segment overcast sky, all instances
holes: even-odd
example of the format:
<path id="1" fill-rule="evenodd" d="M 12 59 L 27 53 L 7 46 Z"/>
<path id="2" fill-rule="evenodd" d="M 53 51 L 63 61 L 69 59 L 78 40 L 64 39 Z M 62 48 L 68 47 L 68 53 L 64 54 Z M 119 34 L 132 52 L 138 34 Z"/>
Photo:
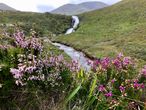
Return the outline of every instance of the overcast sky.
<path id="1" fill-rule="evenodd" d="M 121 0 L 0 0 L 0 3 L 4 3 L 18 10 L 22 11 L 26 11 L 39 12 L 43 12 L 50 11 L 56 8 L 58 8 L 58 7 L 68 3 L 76 3 L 74 4 L 88 1 L 99 1 L 103 2 L 107 4 L 113 4 Z"/>

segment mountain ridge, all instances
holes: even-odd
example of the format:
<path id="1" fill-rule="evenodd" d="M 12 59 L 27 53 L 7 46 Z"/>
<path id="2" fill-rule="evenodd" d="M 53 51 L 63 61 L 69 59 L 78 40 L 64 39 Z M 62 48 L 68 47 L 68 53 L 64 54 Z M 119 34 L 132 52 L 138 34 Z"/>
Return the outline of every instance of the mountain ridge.
<path id="1" fill-rule="evenodd" d="M 0 10 L 5 11 L 17 11 L 17 10 L 3 3 L 0 3 Z"/>
<path id="2" fill-rule="evenodd" d="M 108 6 L 108 5 L 102 2 L 92 1 L 90 2 L 85 2 L 78 4 L 66 4 L 52 11 L 51 12 L 51 13 L 56 14 L 71 15 L 75 15 L 80 14 L 91 11 L 103 8 Z"/>

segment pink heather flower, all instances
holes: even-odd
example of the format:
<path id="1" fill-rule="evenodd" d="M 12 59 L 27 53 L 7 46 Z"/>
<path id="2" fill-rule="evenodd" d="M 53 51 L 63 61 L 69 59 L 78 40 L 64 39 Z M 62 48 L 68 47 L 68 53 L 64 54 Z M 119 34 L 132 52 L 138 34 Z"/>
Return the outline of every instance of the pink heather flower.
<path id="1" fill-rule="evenodd" d="M 119 59 L 115 59 L 111 62 L 113 62 L 113 64 L 116 68 L 117 69 L 119 70 L 122 69 L 122 64 L 120 60 Z"/>
<path id="2" fill-rule="evenodd" d="M 41 79 L 37 76 L 32 76 L 27 79 L 29 80 L 37 80 Z"/>
<path id="3" fill-rule="evenodd" d="M 144 83 L 141 83 L 140 87 L 142 88 L 140 89 L 144 89 L 145 87 Z"/>
<path id="4" fill-rule="evenodd" d="M 141 71 L 141 75 L 145 77 L 146 77 L 146 64 L 143 69 Z"/>
<path id="5" fill-rule="evenodd" d="M 49 60 L 50 63 L 55 63 L 55 57 L 50 57 Z"/>
<path id="6" fill-rule="evenodd" d="M 124 57 L 123 60 L 123 66 L 127 66 L 132 64 L 131 57 Z"/>
<path id="7" fill-rule="evenodd" d="M 87 60 L 88 64 L 88 65 L 92 66 L 94 62 L 95 61 Z"/>
<path id="8" fill-rule="evenodd" d="M 135 83 L 134 82 L 133 86 L 135 89 L 139 89 L 140 85 L 141 84 Z"/>
<path id="9" fill-rule="evenodd" d="M 92 66 L 92 71 L 96 72 L 97 66 L 95 65 Z"/>
<path id="10" fill-rule="evenodd" d="M 109 68 L 110 64 L 110 59 L 106 57 L 107 58 L 102 59 L 101 62 L 102 69 L 105 70 L 108 68 Z"/>
<path id="11" fill-rule="evenodd" d="M 25 70 L 25 72 L 29 73 L 33 73 L 36 69 L 36 67 L 34 66 L 29 66 L 31 67 L 27 67 Z"/>
<path id="12" fill-rule="evenodd" d="M 112 95 L 113 95 L 111 91 L 107 93 L 104 95 L 107 97 L 112 97 Z"/>
<path id="13" fill-rule="evenodd" d="M 19 71 L 24 72 L 25 72 L 26 65 L 22 65 L 18 67 Z M 20 65 L 19 63 L 18 65 Z"/>
<path id="14" fill-rule="evenodd" d="M 24 48 L 29 49 L 27 48 L 37 50 L 40 52 L 43 50 L 43 47 L 41 43 L 37 38 L 33 38 L 26 40 L 23 32 L 18 31 L 18 32 L 13 35 L 13 36 L 15 40 L 16 45 L 22 48 Z"/>
<path id="15" fill-rule="evenodd" d="M 99 66 L 97 65 L 101 64 L 101 60 L 100 59 L 96 59 L 94 62 L 94 65 Z"/>
<path id="16" fill-rule="evenodd" d="M 122 59 L 124 57 L 123 53 L 119 53 L 117 57 L 118 59 Z"/>
<path id="17" fill-rule="evenodd" d="M 105 87 L 102 85 L 101 84 L 98 88 L 99 91 L 101 92 L 105 91 Z"/>
<path id="18" fill-rule="evenodd" d="M 48 59 L 44 59 L 43 61 L 43 65 L 47 67 L 49 66 L 49 60 Z M 39 63 L 41 64 L 41 60 Z"/>
<path id="19" fill-rule="evenodd" d="M 63 55 L 59 55 L 58 57 L 58 61 L 61 62 L 65 59 L 64 58 Z"/>
<path id="20" fill-rule="evenodd" d="M 137 82 L 139 81 L 135 80 L 133 84 L 133 87 L 136 89 L 141 89 L 145 88 L 144 82 L 143 84 L 142 82 L 141 84 Z"/>
<path id="21" fill-rule="evenodd" d="M 30 38 L 30 47 L 41 52 L 43 49 L 43 47 L 40 41 L 36 38 L 32 38 L 31 40 Z"/>
<path id="22" fill-rule="evenodd" d="M 68 63 L 68 68 L 73 72 L 78 72 L 80 69 L 80 64 L 79 66 L 78 61 L 72 60 L 72 61 L 69 65 Z"/>
<path id="23" fill-rule="evenodd" d="M 111 80 L 111 83 L 114 83 L 116 81 L 115 78 Z"/>
<path id="24" fill-rule="evenodd" d="M 124 92 L 125 91 L 125 87 L 124 86 L 120 86 L 119 88 L 121 92 Z"/>
<path id="25" fill-rule="evenodd" d="M 23 76 L 23 72 L 18 69 L 11 68 L 10 71 L 13 75 L 14 78 L 18 79 L 22 77 Z"/>
<path id="26" fill-rule="evenodd" d="M 133 81 L 134 83 L 138 83 L 138 79 L 134 79 Z"/>
<path id="27" fill-rule="evenodd" d="M 22 47 L 22 48 L 26 48 L 27 46 L 27 42 L 25 42 L 25 40 L 24 33 L 22 32 L 18 32 L 14 34 L 14 37 L 16 45 Z"/>

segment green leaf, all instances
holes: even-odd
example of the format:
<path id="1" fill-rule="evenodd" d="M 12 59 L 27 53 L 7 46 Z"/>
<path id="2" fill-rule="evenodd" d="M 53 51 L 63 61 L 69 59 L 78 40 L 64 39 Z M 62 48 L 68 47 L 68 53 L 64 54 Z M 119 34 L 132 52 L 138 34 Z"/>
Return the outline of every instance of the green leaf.
<path id="1" fill-rule="evenodd" d="M 95 79 L 94 79 L 92 84 L 91 87 L 89 95 L 89 99 L 88 97 L 89 100 L 91 96 L 92 96 L 93 92 L 96 87 L 97 77 L 95 75 Z"/>
<path id="2" fill-rule="evenodd" d="M 96 96 L 93 96 L 90 101 L 88 101 L 84 108 L 87 109 L 87 107 L 89 107 L 93 104 L 96 99 Z"/>
<path id="3" fill-rule="evenodd" d="M 77 89 L 76 87 L 71 94 L 70 94 L 66 100 L 66 104 L 67 103 L 77 94 L 81 87 L 81 83 L 78 87 L 77 85 Z"/>

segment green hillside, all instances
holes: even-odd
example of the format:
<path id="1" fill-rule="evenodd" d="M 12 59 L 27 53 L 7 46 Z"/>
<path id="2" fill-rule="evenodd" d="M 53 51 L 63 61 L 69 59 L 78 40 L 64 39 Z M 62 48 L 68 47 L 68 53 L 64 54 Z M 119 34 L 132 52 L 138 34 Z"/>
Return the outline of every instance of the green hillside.
<path id="1" fill-rule="evenodd" d="M 22 28 L 25 32 L 29 32 L 31 28 L 32 29 L 33 29 L 37 32 L 42 36 L 47 36 L 51 34 L 59 34 L 64 33 L 69 26 L 70 26 L 70 21 L 71 19 L 72 18 L 61 15 L 57 15 L 48 13 L 39 13 L 25 12 L 21 12 L 15 11 L 17 12 L 2 11 L 4 12 L 0 12 L 0 28 L 2 29 L 6 28 L 10 30 L 11 30 L 12 27 L 13 29 L 13 25 L 16 25 Z"/>
<path id="2" fill-rule="evenodd" d="M 146 61 L 146 10 L 146 0 L 125 0 L 112 6 L 100 10 L 87 13 L 83 14 L 79 16 L 81 21 L 79 29 L 74 33 L 70 35 L 66 36 L 62 36 L 55 40 L 61 42 L 66 43 L 76 48 L 81 49 L 89 54 L 93 56 L 100 57 L 101 57 L 109 55 L 111 56 L 116 54 L 115 53 L 123 52 L 126 54 L 137 58 Z"/>

